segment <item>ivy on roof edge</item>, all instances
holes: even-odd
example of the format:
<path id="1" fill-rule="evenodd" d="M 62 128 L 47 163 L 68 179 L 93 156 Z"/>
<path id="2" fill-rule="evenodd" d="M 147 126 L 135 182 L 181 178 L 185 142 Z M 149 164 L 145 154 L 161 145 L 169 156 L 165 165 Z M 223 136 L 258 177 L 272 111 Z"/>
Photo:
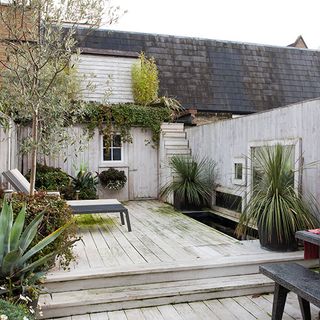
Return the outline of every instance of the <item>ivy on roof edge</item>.
<path id="1" fill-rule="evenodd" d="M 137 126 L 152 130 L 152 142 L 156 145 L 158 145 L 160 136 L 161 124 L 164 122 L 172 122 L 173 118 L 172 112 L 169 108 L 163 107 L 144 106 L 133 104 L 117 104 L 107 105 L 94 102 L 86 102 L 84 108 L 84 113 L 81 118 L 82 122 L 86 125 L 89 135 L 93 135 L 95 128 L 98 128 L 107 138 L 112 136 L 112 132 L 119 132 L 121 135 L 124 142 L 132 142 L 132 137 L 130 131 L 131 127 Z"/>
<path id="2" fill-rule="evenodd" d="M 131 127 L 140 127 L 150 129 L 152 133 L 152 141 L 154 145 L 158 145 L 160 137 L 161 124 L 164 122 L 172 122 L 174 117 L 174 113 L 168 106 L 144 106 L 130 103 L 118 104 L 103 104 L 96 102 L 75 101 L 74 104 L 81 104 L 80 108 L 76 107 L 73 113 L 66 117 L 66 126 L 73 125 L 77 123 L 84 124 L 86 130 L 90 137 L 92 137 L 96 128 L 107 137 L 111 137 L 113 131 L 120 133 L 124 142 L 132 142 L 132 137 L 130 131 Z M 22 118 L 24 119 L 15 118 L 15 122 L 24 125 L 29 125 L 32 120 L 28 118 Z M 0 125 L 5 126 L 7 115 L 0 113 Z"/>

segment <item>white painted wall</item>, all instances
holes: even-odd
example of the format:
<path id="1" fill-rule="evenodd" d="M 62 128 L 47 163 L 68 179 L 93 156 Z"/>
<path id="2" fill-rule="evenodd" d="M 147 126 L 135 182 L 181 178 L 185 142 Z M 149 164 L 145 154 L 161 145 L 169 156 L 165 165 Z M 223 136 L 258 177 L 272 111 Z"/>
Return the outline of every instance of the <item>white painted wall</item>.
<path id="1" fill-rule="evenodd" d="M 74 145 L 69 145 L 67 149 L 54 157 L 49 157 L 45 160 L 47 165 L 61 168 L 69 174 L 75 177 L 75 170 L 83 163 L 87 165 L 89 171 L 94 172 L 100 172 L 111 167 L 125 171 L 128 181 L 124 189 L 118 192 L 112 192 L 99 187 L 99 197 L 104 198 L 116 198 L 120 200 L 129 200 L 151 198 L 157 198 L 158 194 L 158 149 L 153 147 L 151 141 L 152 135 L 151 131 L 139 128 L 131 128 L 133 143 L 124 143 L 124 157 L 123 162 L 111 163 L 102 163 L 102 139 L 97 128 L 92 138 L 88 141 L 84 139 L 83 127 L 79 125 L 70 129 L 78 142 Z M 23 158 L 24 173 L 30 168 L 31 158 L 25 155 Z M 24 128 L 20 130 L 19 136 L 26 136 L 30 129 Z M 80 144 L 82 145 L 82 151 L 78 152 Z M 43 162 L 44 158 L 39 160 Z"/>
<path id="2" fill-rule="evenodd" d="M 250 145 L 271 143 L 270 141 L 280 141 L 288 140 L 296 142 L 299 141 L 301 148 L 305 164 L 309 164 L 315 161 L 319 162 L 315 165 L 307 168 L 303 170 L 302 183 L 302 191 L 309 190 L 320 202 L 320 99 L 317 99 L 265 112 L 228 120 L 225 120 L 214 123 L 187 129 L 187 133 L 192 153 L 202 157 L 206 156 L 211 158 L 217 162 L 218 175 L 217 182 L 222 188 L 231 193 L 243 195 L 247 187 L 235 185 L 232 180 L 233 164 L 233 159 L 238 157 L 245 159 L 249 155 Z M 250 181 L 250 170 L 247 170 L 247 177 Z"/>
<path id="3" fill-rule="evenodd" d="M 78 70 L 80 74 L 85 76 L 83 83 L 85 83 L 84 87 L 85 89 L 86 84 L 90 83 L 94 85 L 94 90 L 83 90 L 83 99 L 87 101 L 97 101 L 102 102 L 106 100 L 111 103 L 118 103 L 133 102 L 131 82 L 131 70 L 132 64 L 136 62 L 138 58 L 120 57 L 115 57 L 99 55 L 85 54 L 81 54 L 79 63 L 78 64 Z"/>

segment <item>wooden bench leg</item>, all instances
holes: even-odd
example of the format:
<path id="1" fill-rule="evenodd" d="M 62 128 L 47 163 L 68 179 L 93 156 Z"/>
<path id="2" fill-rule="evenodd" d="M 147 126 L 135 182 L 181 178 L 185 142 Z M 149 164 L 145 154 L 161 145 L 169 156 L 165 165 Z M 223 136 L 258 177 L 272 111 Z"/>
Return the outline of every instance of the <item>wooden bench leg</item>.
<path id="1" fill-rule="evenodd" d="M 302 319 L 305 320 L 311 320 L 311 314 L 310 307 L 310 303 L 306 300 L 298 296 L 299 303 L 302 316 Z"/>
<path id="2" fill-rule="evenodd" d="M 120 214 L 120 218 L 122 226 L 123 225 L 125 224 L 123 213 L 121 210 Z"/>
<path id="3" fill-rule="evenodd" d="M 285 304 L 287 295 L 289 291 L 290 290 L 288 290 L 277 283 L 275 285 L 274 297 L 273 300 L 272 319 L 273 320 L 281 320 L 283 315 L 284 309 Z"/>
<path id="4" fill-rule="evenodd" d="M 131 226 L 129 215 L 129 213 L 127 209 L 126 211 L 124 211 L 125 216 L 128 230 L 128 232 L 131 232 L 132 231 Z"/>

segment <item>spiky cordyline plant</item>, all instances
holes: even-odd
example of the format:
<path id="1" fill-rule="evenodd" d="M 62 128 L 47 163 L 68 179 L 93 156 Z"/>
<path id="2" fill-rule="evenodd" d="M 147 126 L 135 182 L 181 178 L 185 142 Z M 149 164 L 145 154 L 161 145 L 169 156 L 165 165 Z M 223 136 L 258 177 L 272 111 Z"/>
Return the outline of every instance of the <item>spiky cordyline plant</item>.
<path id="1" fill-rule="evenodd" d="M 287 242 L 294 238 L 295 231 L 316 227 L 318 222 L 313 213 L 316 206 L 314 199 L 310 196 L 302 196 L 299 191 L 294 189 L 294 172 L 292 168 L 292 148 L 277 144 L 275 147 L 264 147 L 258 150 L 254 159 L 257 170 L 256 180 L 252 187 L 251 196 L 241 216 L 239 224 L 236 231 L 239 236 L 247 233 L 248 226 L 253 223 L 257 225 L 259 229 L 263 229 L 263 232 L 268 235 L 269 241 L 274 234 L 279 243 Z"/>
<path id="2" fill-rule="evenodd" d="M 214 186 L 215 168 L 215 163 L 212 159 L 205 158 L 198 160 L 197 157 L 187 156 L 173 156 L 169 162 L 169 166 L 172 168 L 173 180 L 165 185 L 160 192 L 161 196 L 167 196 L 172 193 L 175 193 L 179 200 L 183 201 L 183 202 L 198 206 L 208 203 L 210 200 Z"/>

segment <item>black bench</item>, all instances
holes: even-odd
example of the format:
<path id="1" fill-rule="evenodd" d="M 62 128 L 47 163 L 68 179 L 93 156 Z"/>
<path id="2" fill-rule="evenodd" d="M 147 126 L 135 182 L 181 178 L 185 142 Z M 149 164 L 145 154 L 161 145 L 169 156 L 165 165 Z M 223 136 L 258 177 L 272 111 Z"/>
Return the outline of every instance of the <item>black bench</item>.
<path id="1" fill-rule="evenodd" d="M 83 214 L 106 213 L 120 213 L 121 224 L 123 225 L 125 224 L 124 215 L 126 220 L 128 231 L 131 232 L 131 226 L 129 214 L 128 209 L 121 204 L 118 200 L 114 199 L 97 199 L 95 200 L 70 200 L 66 202 L 70 207 L 74 214 Z"/>
<path id="2" fill-rule="evenodd" d="M 272 314 L 272 320 L 281 320 L 283 313 L 287 295 L 289 291 L 291 291 L 297 294 L 303 319 L 306 320 L 311 320 L 310 302 L 320 308 L 320 275 L 296 263 L 284 263 L 282 264 L 272 264 L 260 266 L 260 272 L 275 281 L 275 287 Z"/>

